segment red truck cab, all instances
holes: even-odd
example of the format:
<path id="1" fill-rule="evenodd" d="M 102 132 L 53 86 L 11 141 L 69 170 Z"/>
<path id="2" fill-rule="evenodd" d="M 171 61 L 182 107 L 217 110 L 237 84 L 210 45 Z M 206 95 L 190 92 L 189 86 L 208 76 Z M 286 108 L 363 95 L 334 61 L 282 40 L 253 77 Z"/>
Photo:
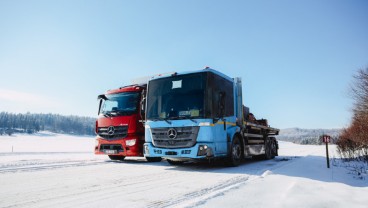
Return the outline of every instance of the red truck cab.
<path id="1" fill-rule="evenodd" d="M 143 156 L 144 132 L 144 112 L 143 108 L 145 100 L 146 84 L 143 85 L 131 85 L 108 91 L 104 94 L 98 96 L 99 104 L 98 118 L 96 121 L 96 135 L 95 154 L 101 154 L 108 155 L 111 160 L 122 160 L 126 157 L 135 156 Z M 161 158 L 147 158 L 148 161 L 152 162 L 157 161 L 161 161 Z"/>

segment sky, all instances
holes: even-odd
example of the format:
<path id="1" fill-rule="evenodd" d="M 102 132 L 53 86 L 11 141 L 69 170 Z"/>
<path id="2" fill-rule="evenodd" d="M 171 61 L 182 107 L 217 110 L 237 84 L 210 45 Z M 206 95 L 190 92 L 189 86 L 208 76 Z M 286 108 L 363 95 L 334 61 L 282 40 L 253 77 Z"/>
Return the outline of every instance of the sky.
<path id="1" fill-rule="evenodd" d="M 267 118 L 270 125 L 280 128 L 343 128 L 349 125 L 353 100 L 349 97 L 349 87 L 357 70 L 368 66 L 368 2 L 364 0 L 340 0 L 322 1 L 318 0 L 298 1 L 287 0 L 271 1 L 237 1 L 189 0 L 185 1 L 163 0 L 116 1 L 68 0 L 41 1 L 37 0 L 0 0 L 0 111 L 19 113 L 55 113 L 64 115 L 97 116 L 98 105 L 97 96 L 111 89 L 130 84 L 134 78 L 166 72 L 177 72 L 199 70 L 208 66 L 232 77 L 241 77 L 243 82 L 243 101 L 258 118 Z"/>

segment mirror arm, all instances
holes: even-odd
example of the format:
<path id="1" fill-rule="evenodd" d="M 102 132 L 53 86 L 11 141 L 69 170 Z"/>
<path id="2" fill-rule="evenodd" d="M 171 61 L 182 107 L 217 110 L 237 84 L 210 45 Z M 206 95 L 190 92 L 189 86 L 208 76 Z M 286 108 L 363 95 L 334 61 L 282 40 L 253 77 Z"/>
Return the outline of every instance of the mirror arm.
<path id="1" fill-rule="evenodd" d="M 101 106 L 102 104 L 102 100 L 104 99 L 100 99 L 98 111 L 98 116 L 100 113 Z"/>

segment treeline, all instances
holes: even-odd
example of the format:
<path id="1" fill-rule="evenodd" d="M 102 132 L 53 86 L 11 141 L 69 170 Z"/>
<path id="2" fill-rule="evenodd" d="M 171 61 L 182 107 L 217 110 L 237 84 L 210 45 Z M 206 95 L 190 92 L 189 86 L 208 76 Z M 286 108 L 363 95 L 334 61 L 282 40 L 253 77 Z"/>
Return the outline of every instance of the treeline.
<path id="1" fill-rule="evenodd" d="M 339 154 L 345 158 L 353 159 L 360 158 L 368 162 L 368 68 L 358 71 L 354 78 L 354 82 L 351 88 L 352 96 L 354 100 L 353 116 L 351 124 L 348 128 L 344 129 L 337 143 Z"/>
<path id="2" fill-rule="evenodd" d="M 88 117 L 72 116 L 66 116 L 55 114 L 33 114 L 29 113 L 23 114 L 17 114 L 5 112 L 0 112 L 0 135 L 6 134 L 10 135 L 14 133 L 33 133 L 41 131 L 48 131 L 56 133 L 63 133 L 81 135 L 94 135 L 95 118 Z"/>
<path id="3" fill-rule="evenodd" d="M 311 137 L 297 138 L 290 141 L 297 144 L 308 145 L 320 145 L 325 144 L 322 139 L 321 136 L 314 136 L 316 137 Z M 333 136 L 331 136 L 330 139 L 330 144 L 335 144 L 338 138 Z"/>
<path id="4" fill-rule="evenodd" d="M 341 129 L 307 129 L 293 128 L 289 128 L 287 129 L 281 129 L 280 133 L 277 137 L 279 140 L 292 142 L 297 144 L 310 145 L 319 145 L 324 144 L 322 140 L 321 135 L 328 134 L 331 138 L 330 144 L 331 143 L 335 144 L 336 143 L 341 132 Z"/>

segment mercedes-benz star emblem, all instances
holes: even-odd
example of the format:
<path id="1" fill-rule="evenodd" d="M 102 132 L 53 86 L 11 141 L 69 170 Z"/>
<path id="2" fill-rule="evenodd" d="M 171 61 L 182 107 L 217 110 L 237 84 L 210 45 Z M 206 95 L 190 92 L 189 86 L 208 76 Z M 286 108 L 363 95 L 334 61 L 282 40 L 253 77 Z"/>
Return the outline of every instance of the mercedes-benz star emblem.
<path id="1" fill-rule="evenodd" d="M 171 128 L 170 128 L 167 133 L 168 137 L 171 139 L 175 139 L 177 136 L 177 131 L 175 129 Z"/>
<path id="2" fill-rule="evenodd" d="M 107 131 L 108 135 L 114 135 L 115 129 L 113 126 L 109 126 L 111 127 L 108 127 Z"/>

